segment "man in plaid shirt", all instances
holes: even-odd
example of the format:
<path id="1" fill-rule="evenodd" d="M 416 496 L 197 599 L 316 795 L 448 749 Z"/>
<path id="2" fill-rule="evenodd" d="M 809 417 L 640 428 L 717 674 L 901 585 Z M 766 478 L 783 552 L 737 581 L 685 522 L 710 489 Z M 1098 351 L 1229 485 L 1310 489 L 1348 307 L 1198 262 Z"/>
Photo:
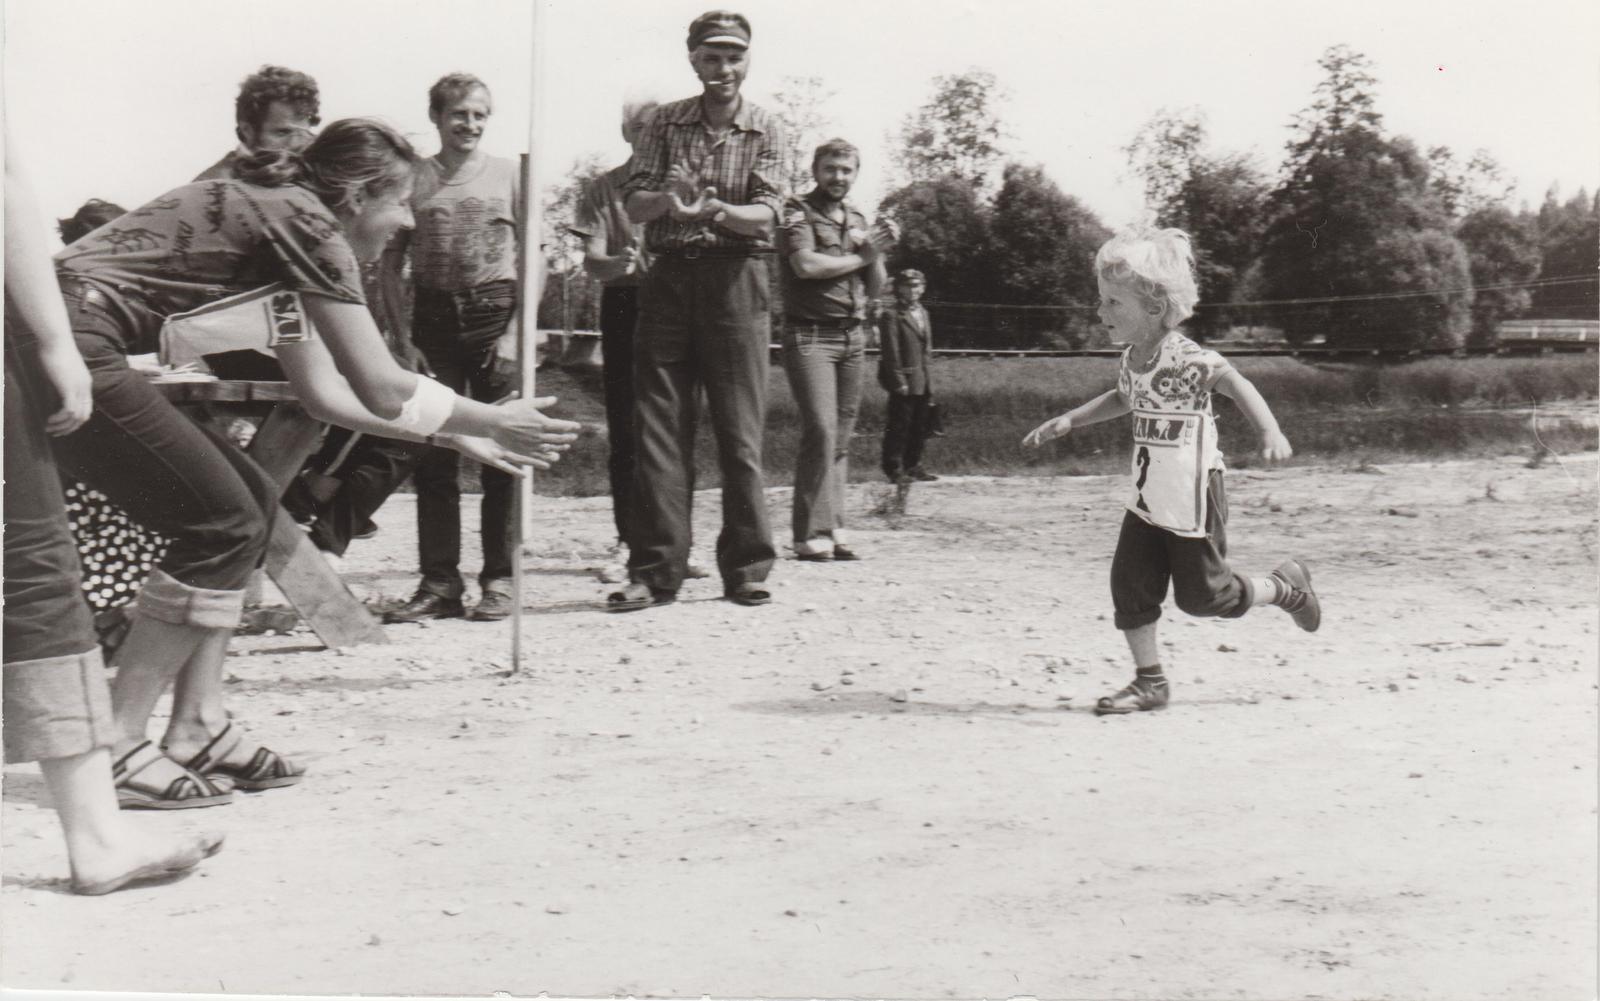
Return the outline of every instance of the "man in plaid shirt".
<path id="1" fill-rule="evenodd" d="M 640 137 L 624 192 L 629 217 L 645 226 L 645 247 L 657 260 L 641 287 L 639 323 L 635 338 L 638 445 L 638 529 L 629 553 L 629 584 L 607 598 L 610 610 L 629 611 L 672 601 L 686 574 L 690 544 L 697 387 L 705 387 L 717 446 L 722 485 L 723 528 L 715 547 L 726 598 L 742 605 L 768 604 L 771 594 L 763 585 L 775 556 L 764 495 L 762 448 L 770 335 L 769 258 L 783 203 L 782 152 L 786 147 L 779 120 L 741 97 L 740 89 L 748 70 L 749 22 L 740 14 L 714 10 L 694 20 L 688 34 L 689 59 L 704 89 L 700 96 L 662 105 Z"/>

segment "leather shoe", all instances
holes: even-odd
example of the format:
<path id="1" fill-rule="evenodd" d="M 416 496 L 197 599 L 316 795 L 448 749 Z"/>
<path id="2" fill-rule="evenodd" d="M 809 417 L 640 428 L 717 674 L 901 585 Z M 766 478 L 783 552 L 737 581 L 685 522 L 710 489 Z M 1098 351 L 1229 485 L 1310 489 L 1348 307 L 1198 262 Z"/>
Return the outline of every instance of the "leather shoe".
<path id="1" fill-rule="evenodd" d="M 479 601 L 468 614 L 469 619 L 475 621 L 498 621 L 507 618 L 513 610 L 513 601 L 508 585 L 504 589 L 492 586 L 485 587 Z"/>
<path id="2" fill-rule="evenodd" d="M 418 590 L 409 601 L 396 608 L 387 611 L 384 615 L 384 622 L 390 624 L 409 623 L 432 619 L 455 618 L 462 617 L 465 613 L 462 601 L 458 598 L 449 598 L 424 590 Z"/>
<path id="3" fill-rule="evenodd" d="M 833 559 L 837 561 L 861 561 L 861 556 L 852 549 L 844 545 L 836 543 L 832 552 Z"/>
<path id="4" fill-rule="evenodd" d="M 914 480 L 920 482 L 928 482 L 937 481 L 941 478 L 938 475 L 927 472 L 921 469 L 916 469 L 909 472 L 909 476 Z"/>

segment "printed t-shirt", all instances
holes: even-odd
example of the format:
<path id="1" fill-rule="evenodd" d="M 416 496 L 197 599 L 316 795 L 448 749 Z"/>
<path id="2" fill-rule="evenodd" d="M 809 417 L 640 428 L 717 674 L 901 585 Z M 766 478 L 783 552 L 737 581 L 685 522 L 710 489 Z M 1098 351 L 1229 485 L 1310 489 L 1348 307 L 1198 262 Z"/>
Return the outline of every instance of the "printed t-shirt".
<path id="1" fill-rule="evenodd" d="M 1216 445 L 1215 423 L 1211 407 L 1211 388 L 1232 368 L 1225 358 L 1174 331 L 1167 334 L 1159 344 L 1153 365 L 1138 371 L 1131 364 L 1133 345 L 1124 351 L 1119 364 L 1117 389 L 1133 408 L 1134 450 L 1132 460 L 1133 493 L 1127 504 L 1128 510 L 1149 523 L 1187 537 L 1205 536 L 1206 483 L 1211 471 L 1224 469 L 1223 457 Z"/>
<path id="2" fill-rule="evenodd" d="M 58 276 L 70 283 L 75 279 L 88 283 L 113 318 L 128 354 L 156 352 L 164 318 L 235 295 L 279 283 L 289 290 L 364 306 L 359 265 L 337 219 L 314 193 L 294 185 L 268 188 L 231 180 L 212 180 L 179 187 L 81 238 L 54 256 Z"/>
<path id="3" fill-rule="evenodd" d="M 485 156 L 476 163 L 466 163 L 456 177 L 448 179 L 437 157 L 424 161 L 418 169 L 411 203 L 416 226 L 410 240 L 412 279 L 419 288 L 442 292 L 462 291 L 492 282 L 517 279 L 516 236 L 520 198 L 520 179 L 515 165 L 507 159 Z"/>

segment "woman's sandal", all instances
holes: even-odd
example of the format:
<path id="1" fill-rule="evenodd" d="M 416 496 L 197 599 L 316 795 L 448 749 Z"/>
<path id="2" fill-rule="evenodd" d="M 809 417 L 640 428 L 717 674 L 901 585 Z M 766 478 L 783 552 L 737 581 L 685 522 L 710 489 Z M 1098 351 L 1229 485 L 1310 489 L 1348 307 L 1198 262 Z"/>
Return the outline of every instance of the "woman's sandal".
<path id="1" fill-rule="evenodd" d="M 673 603 L 676 599 L 676 592 L 653 588 L 641 583 L 630 583 L 623 588 L 610 593 L 607 597 L 606 608 L 607 612 L 623 612 L 639 610 L 659 605 Z"/>
<path id="2" fill-rule="evenodd" d="M 726 588 L 724 596 L 729 600 L 740 605 L 753 607 L 769 604 L 772 599 L 771 593 L 761 584 L 753 582 L 746 582 Z"/>
<path id="3" fill-rule="evenodd" d="M 113 782 L 120 806 L 125 809 L 160 809 L 165 810 L 199 808 L 231 803 L 233 784 L 225 779 L 218 781 L 189 768 L 173 763 L 184 770 L 184 774 L 174 779 L 164 787 L 136 782 L 139 775 L 152 765 L 168 759 L 146 739 L 113 763 Z"/>
<path id="4" fill-rule="evenodd" d="M 231 763 L 224 760 L 230 752 L 242 742 L 243 735 L 235 731 L 231 720 L 206 746 L 185 764 L 186 767 L 209 778 L 221 776 L 231 779 L 234 786 L 244 791 L 257 791 L 297 784 L 305 774 L 304 766 L 296 766 L 269 748 L 259 747 L 246 763 Z"/>
<path id="5" fill-rule="evenodd" d="M 165 859 L 138 867 L 113 877 L 93 882 L 84 882 L 73 876 L 71 887 L 74 894 L 95 896 L 107 894 L 128 886 L 167 882 L 188 873 L 201 861 L 218 853 L 223 846 L 224 836 L 219 834 L 201 836 L 183 850 Z"/>

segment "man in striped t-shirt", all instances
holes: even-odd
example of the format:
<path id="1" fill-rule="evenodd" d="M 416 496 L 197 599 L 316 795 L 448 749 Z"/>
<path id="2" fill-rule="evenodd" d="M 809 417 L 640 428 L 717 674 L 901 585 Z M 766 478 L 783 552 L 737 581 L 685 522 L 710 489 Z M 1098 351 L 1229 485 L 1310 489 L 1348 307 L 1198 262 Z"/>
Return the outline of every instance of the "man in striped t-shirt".
<path id="1" fill-rule="evenodd" d="M 775 556 L 765 501 L 761 459 L 770 333 L 768 261 L 783 203 L 782 128 L 775 117 L 741 97 L 740 89 L 748 69 L 749 22 L 739 14 L 715 10 L 694 20 L 688 34 L 689 59 L 704 89 L 699 96 L 662 105 L 640 137 L 623 191 L 630 218 L 645 225 L 645 248 L 656 260 L 641 288 L 639 325 L 635 336 L 638 443 L 636 539 L 630 541 L 629 584 L 607 598 L 610 609 L 624 612 L 672 601 L 686 574 L 690 543 L 696 386 L 705 387 L 718 448 L 723 510 L 716 555 L 726 598 L 743 605 L 767 604 L 771 595 L 763 585 Z"/>

